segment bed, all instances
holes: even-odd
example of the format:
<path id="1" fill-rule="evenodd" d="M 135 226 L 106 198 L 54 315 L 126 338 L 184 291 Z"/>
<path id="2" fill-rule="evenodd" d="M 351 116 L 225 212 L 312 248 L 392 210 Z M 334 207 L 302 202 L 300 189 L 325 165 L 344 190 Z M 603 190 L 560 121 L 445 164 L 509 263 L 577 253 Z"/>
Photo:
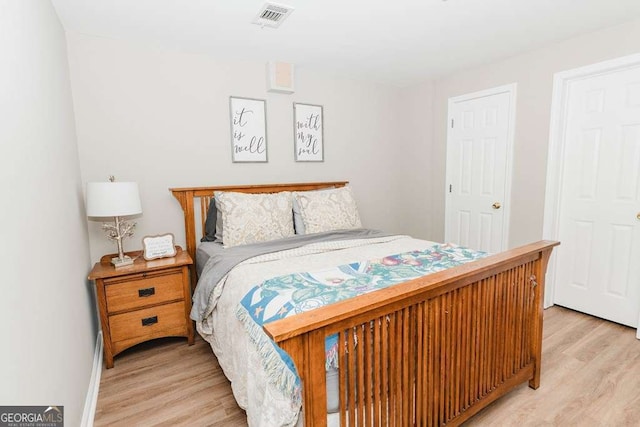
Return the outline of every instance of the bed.
<path id="1" fill-rule="evenodd" d="M 195 324 L 199 332 L 211 345 L 232 385 L 236 401 L 246 409 L 250 425 L 284 425 L 324 426 L 328 424 L 345 426 L 412 425 L 459 425 L 508 391 L 525 382 L 536 390 L 540 384 L 544 281 L 548 261 L 556 242 L 542 241 L 467 262 L 463 264 L 265 324 L 263 330 L 290 358 L 300 379 L 302 416 L 298 417 L 297 402 L 289 402 L 272 390 L 260 373 L 248 372 L 247 366 L 260 367 L 252 354 L 247 355 L 252 341 L 242 335 L 235 307 L 248 286 L 244 281 L 260 283 L 270 275 L 290 274 L 308 263 L 315 268 L 326 268 L 328 263 L 342 264 L 364 259 L 376 259 L 411 249 L 432 252 L 437 244 L 399 236 L 376 235 L 363 245 L 360 236 L 343 238 L 340 248 L 320 256 L 304 252 L 297 258 L 267 256 L 263 266 L 250 260 L 225 275 L 226 287 L 215 292 L 216 307 Z M 320 182 L 314 183 L 181 188 L 170 189 L 183 208 L 187 250 L 193 259 L 198 258 L 197 236 L 204 234 L 205 220 L 215 191 L 268 194 L 289 191 L 306 191 L 344 187 L 348 182 Z M 335 337 L 336 371 L 332 378 L 328 373 L 326 345 L 330 337 Z M 197 277 L 195 267 L 191 276 L 194 291 Z M 337 407 L 329 412 L 333 395 Z"/>

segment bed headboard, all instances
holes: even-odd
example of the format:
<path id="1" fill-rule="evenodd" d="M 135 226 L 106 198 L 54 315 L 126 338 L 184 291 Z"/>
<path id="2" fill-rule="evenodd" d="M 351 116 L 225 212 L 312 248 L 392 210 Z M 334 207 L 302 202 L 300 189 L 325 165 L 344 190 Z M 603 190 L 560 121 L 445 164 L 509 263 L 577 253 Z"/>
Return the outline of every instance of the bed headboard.
<path id="1" fill-rule="evenodd" d="M 210 202 L 213 197 L 214 191 L 229 191 L 247 193 L 273 193 L 285 191 L 306 191 L 315 190 L 332 187 L 336 188 L 345 186 L 349 181 L 337 181 L 335 182 L 296 183 L 249 185 L 173 188 L 169 189 L 179 202 L 183 210 L 187 251 L 195 263 L 195 257 L 197 245 L 196 226 L 197 216 L 200 220 L 200 238 L 204 235 L 205 227 L 204 227 Z M 192 284 L 195 284 L 195 267 L 192 270 Z M 195 206 L 199 198 L 199 209 Z"/>

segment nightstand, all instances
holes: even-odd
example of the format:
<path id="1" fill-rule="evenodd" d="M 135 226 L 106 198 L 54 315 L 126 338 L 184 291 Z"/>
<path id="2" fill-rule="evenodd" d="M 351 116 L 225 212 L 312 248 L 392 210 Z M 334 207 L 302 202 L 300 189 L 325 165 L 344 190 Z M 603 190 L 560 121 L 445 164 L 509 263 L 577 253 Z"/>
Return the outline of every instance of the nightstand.
<path id="1" fill-rule="evenodd" d="M 176 246 L 178 254 L 174 257 L 145 261 L 140 251 L 127 254 L 136 260 L 133 265 L 116 269 L 110 263 L 111 255 L 105 255 L 100 262 L 96 263 L 88 277 L 95 282 L 103 336 L 105 364 L 107 368 L 113 368 L 113 357 L 126 349 L 143 342 L 156 338 L 172 336 L 186 337 L 190 346 L 194 344 L 193 324 L 189 316 L 191 308 L 191 298 L 189 274 L 189 268 L 193 262 L 188 253 Z"/>

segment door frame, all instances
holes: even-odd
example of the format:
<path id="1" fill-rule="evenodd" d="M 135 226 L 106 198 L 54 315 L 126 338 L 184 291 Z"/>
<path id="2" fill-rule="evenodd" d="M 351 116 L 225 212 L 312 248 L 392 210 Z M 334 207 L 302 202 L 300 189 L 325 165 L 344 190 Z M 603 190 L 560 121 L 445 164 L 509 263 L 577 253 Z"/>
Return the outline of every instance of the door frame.
<path id="1" fill-rule="evenodd" d="M 566 133 L 569 86 L 574 81 L 590 77 L 622 71 L 640 66 L 640 53 L 626 56 L 560 72 L 554 73 L 550 123 L 549 149 L 547 161 L 546 184 L 543 229 L 543 239 L 558 240 L 559 234 L 560 205 L 564 171 L 565 132 Z M 554 305 L 556 274 L 556 262 L 557 256 L 555 251 L 549 262 L 546 278 L 546 283 L 544 308 Z M 638 338 L 640 338 L 640 329 L 638 329 Z M 640 327 L 640 318 L 638 322 Z"/>
<path id="2" fill-rule="evenodd" d="M 448 101 L 446 154 L 445 197 L 445 241 L 452 236 L 447 236 L 450 201 L 448 186 L 451 181 L 451 175 L 449 147 L 452 145 L 452 134 L 450 125 L 453 119 L 452 109 L 454 104 L 475 99 L 506 93 L 510 93 L 510 103 L 508 109 L 508 126 L 506 146 L 505 194 L 503 202 L 503 211 L 502 238 L 501 244 L 502 250 L 508 249 L 510 223 L 511 201 L 511 193 L 513 158 L 513 151 L 515 132 L 516 109 L 517 99 L 517 83 L 513 83 L 504 85 L 449 98 Z"/>

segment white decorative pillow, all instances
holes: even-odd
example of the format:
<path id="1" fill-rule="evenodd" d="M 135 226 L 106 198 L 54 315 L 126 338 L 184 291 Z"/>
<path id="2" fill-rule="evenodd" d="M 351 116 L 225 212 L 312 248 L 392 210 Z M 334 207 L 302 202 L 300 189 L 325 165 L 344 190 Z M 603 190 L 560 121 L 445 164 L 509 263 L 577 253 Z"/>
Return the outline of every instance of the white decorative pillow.
<path id="1" fill-rule="evenodd" d="M 361 228 L 362 226 L 356 204 L 350 187 L 346 186 L 341 188 L 318 191 L 302 192 L 294 192 L 294 198 L 303 221 L 305 234 L 323 232 L 335 230 Z"/>
<path id="2" fill-rule="evenodd" d="M 295 233 L 300 235 L 306 234 L 301 212 L 296 197 L 293 197 L 293 213 Z M 328 187 L 318 190 L 311 190 L 303 192 L 297 194 L 308 194 L 312 192 L 319 192 L 323 191 L 332 190 L 337 187 Z"/>
<path id="3" fill-rule="evenodd" d="M 222 216 L 222 227 L 223 245 L 227 247 L 278 239 L 293 236 L 294 232 L 292 213 L 292 197 L 290 192 L 283 192 L 271 194 L 250 194 L 230 192 L 214 192 L 216 203 Z"/>

